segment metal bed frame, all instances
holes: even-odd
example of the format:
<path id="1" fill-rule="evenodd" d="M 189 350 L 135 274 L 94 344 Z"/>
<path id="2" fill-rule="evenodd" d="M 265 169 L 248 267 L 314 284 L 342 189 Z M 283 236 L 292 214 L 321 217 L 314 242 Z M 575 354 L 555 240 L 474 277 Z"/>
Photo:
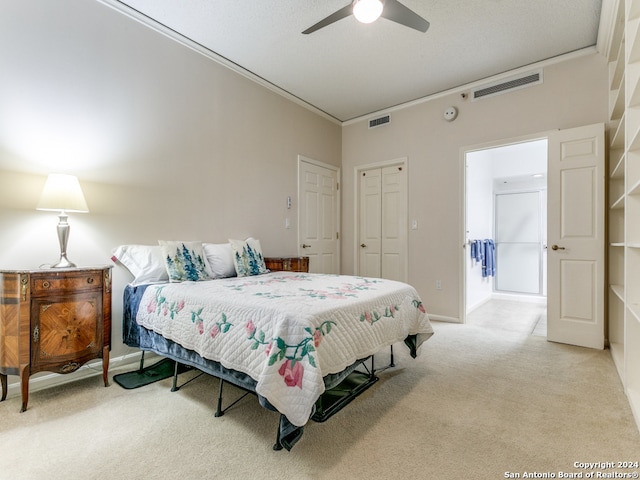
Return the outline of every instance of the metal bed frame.
<path id="1" fill-rule="evenodd" d="M 337 413 L 380 379 L 376 374 L 395 366 L 394 360 L 393 345 L 390 345 L 390 359 L 389 364 L 376 370 L 373 355 L 360 360 L 358 367 L 348 375 L 336 386 L 325 391 L 317 400 L 315 406 L 315 411 L 310 418 L 316 422 L 324 422 Z M 253 391 L 217 376 L 220 381 L 216 409 L 214 413 L 214 417 L 220 417 L 249 394 L 258 395 Z M 175 392 L 206 373 L 201 371 L 195 376 L 178 385 L 178 378 L 179 374 L 198 367 L 187 367 L 174 359 L 175 365 L 171 392 Z M 244 391 L 239 397 L 223 408 L 223 387 L 226 382 Z M 280 429 L 278 429 L 275 443 L 272 449 L 277 451 L 284 449 Z M 143 349 L 140 364 L 140 371 L 143 370 L 145 352 Z M 364 368 L 364 372 L 357 369 L 359 366 Z M 370 368 L 366 363 L 369 359 Z M 181 368 L 181 365 L 188 368 Z"/>

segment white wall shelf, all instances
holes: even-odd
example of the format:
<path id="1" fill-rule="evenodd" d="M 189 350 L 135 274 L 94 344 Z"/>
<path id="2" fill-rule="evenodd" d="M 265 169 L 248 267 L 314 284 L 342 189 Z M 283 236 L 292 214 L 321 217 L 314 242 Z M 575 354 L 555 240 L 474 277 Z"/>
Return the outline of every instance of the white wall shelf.
<path id="1" fill-rule="evenodd" d="M 617 20 L 611 36 L 611 49 L 609 53 L 609 120 L 608 125 L 610 137 L 609 167 L 608 264 L 608 338 L 612 356 L 624 387 L 637 423 L 640 429 L 640 0 L 618 0 L 616 4 Z"/>
<path id="2" fill-rule="evenodd" d="M 613 210 L 618 209 L 624 209 L 625 203 L 625 196 L 623 195 L 617 199 L 612 203 L 610 208 Z"/>
<path id="3" fill-rule="evenodd" d="M 633 184 L 629 186 L 628 195 L 640 195 L 640 179 Z"/>
<path id="4" fill-rule="evenodd" d="M 624 301 L 624 287 L 620 285 L 611 285 L 611 288 L 614 293 L 620 300 Z"/>
<path id="5" fill-rule="evenodd" d="M 609 128 L 613 133 L 611 143 L 611 149 L 624 151 L 625 143 L 625 129 L 624 115 L 619 119 L 613 119 L 609 124 Z"/>
<path id="6" fill-rule="evenodd" d="M 613 163 L 613 167 L 610 175 L 612 179 L 624 179 L 625 157 L 623 151 L 615 151 L 611 152 L 610 159 Z M 618 155 L 615 154 L 619 152 L 623 152 Z M 616 157 L 619 157 L 616 162 Z"/>

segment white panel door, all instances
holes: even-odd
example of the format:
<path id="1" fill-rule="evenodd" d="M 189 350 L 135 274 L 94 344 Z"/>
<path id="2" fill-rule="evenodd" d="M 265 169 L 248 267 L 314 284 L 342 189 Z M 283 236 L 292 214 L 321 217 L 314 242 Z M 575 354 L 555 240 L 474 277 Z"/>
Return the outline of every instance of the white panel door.
<path id="1" fill-rule="evenodd" d="M 557 131 L 549 136 L 548 201 L 548 340 L 564 343 L 600 349 L 604 348 L 604 267 L 605 238 L 604 221 L 604 124 L 598 124 L 579 128 Z"/>
<path id="2" fill-rule="evenodd" d="M 381 189 L 382 193 L 381 228 L 381 276 L 386 279 L 401 281 L 406 281 L 406 267 L 407 221 L 406 170 L 401 166 L 382 167 L 382 182 Z"/>
<path id="3" fill-rule="evenodd" d="M 309 256 L 309 271 L 315 273 L 326 273 L 335 274 L 339 273 L 338 236 L 338 170 L 300 159 L 299 164 L 299 197 L 300 201 L 299 214 L 299 255 Z"/>
<path id="4" fill-rule="evenodd" d="M 363 276 L 389 279 L 403 281 L 407 280 L 407 182 L 406 168 L 403 164 L 370 169 L 359 172 L 358 239 L 358 273 Z"/>
<path id="5" fill-rule="evenodd" d="M 381 278 L 382 221 L 382 172 L 380 168 L 360 172 L 359 193 L 359 275 L 367 277 Z"/>

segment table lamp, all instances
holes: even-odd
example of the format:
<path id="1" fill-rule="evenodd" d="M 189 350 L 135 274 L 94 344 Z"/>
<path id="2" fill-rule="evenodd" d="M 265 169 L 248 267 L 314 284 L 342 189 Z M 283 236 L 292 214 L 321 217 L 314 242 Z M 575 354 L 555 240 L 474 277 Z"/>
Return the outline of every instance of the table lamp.
<path id="1" fill-rule="evenodd" d="M 59 174 L 50 174 L 47 179 L 38 204 L 36 210 L 55 211 L 60 211 L 57 231 L 60 248 L 60 261 L 52 266 L 52 268 L 58 268 L 75 267 L 76 265 L 67 259 L 67 246 L 70 228 L 67 222 L 67 212 L 74 212 L 85 213 L 89 211 L 81 188 L 77 177 L 71 175 Z"/>

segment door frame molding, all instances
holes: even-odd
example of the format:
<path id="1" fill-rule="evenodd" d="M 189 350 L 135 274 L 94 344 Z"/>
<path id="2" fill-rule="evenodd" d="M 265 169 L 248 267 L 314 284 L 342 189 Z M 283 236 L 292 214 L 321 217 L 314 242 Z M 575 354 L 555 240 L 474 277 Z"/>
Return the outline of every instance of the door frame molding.
<path id="1" fill-rule="evenodd" d="M 355 275 L 359 270 L 359 259 L 358 240 L 360 232 L 359 224 L 360 216 L 359 201 L 360 189 L 359 180 L 361 171 L 392 166 L 399 165 L 406 171 L 407 175 L 406 189 L 407 215 L 407 225 L 409 225 L 408 221 L 409 205 L 409 166 L 408 157 L 400 157 L 394 159 L 354 166 L 354 231 L 355 233 L 353 247 L 354 262 L 353 266 Z M 407 232 L 404 248 L 406 253 L 405 258 L 405 277 L 404 281 L 406 282 L 408 278 L 409 236 Z"/>
<path id="2" fill-rule="evenodd" d="M 299 207 L 300 203 L 301 189 L 300 180 L 301 162 L 310 164 L 336 172 L 336 176 L 338 184 L 336 191 L 336 230 L 339 238 L 335 239 L 336 243 L 336 252 L 338 263 L 338 272 L 342 272 L 341 265 L 341 195 L 339 186 L 341 182 L 341 167 L 333 165 L 298 154 L 297 159 L 297 178 L 296 176 L 298 202 L 297 213 L 297 254 L 302 255 L 300 248 L 301 243 L 300 220 L 302 213 Z"/>
<path id="3" fill-rule="evenodd" d="M 466 257 L 469 253 L 466 244 L 466 228 L 467 222 L 466 213 L 466 204 L 467 200 L 466 195 L 467 186 L 466 167 L 467 154 L 474 152 L 516 144 L 529 142 L 539 140 L 548 139 L 553 130 L 547 130 L 542 132 L 524 135 L 516 137 L 505 138 L 472 145 L 462 146 L 459 151 L 459 167 L 460 171 L 459 175 L 461 188 L 460 187 L 459 216 L 460 220 L 459 235 L 459 245 L 461 245 L 461 253 L 458 258 L 459 277 L 461 280 L 461 284 L 459 292 L 459 323 L 466 324 L 467 307 L 466 302 L 467 281 L 466 262 Z"/>

